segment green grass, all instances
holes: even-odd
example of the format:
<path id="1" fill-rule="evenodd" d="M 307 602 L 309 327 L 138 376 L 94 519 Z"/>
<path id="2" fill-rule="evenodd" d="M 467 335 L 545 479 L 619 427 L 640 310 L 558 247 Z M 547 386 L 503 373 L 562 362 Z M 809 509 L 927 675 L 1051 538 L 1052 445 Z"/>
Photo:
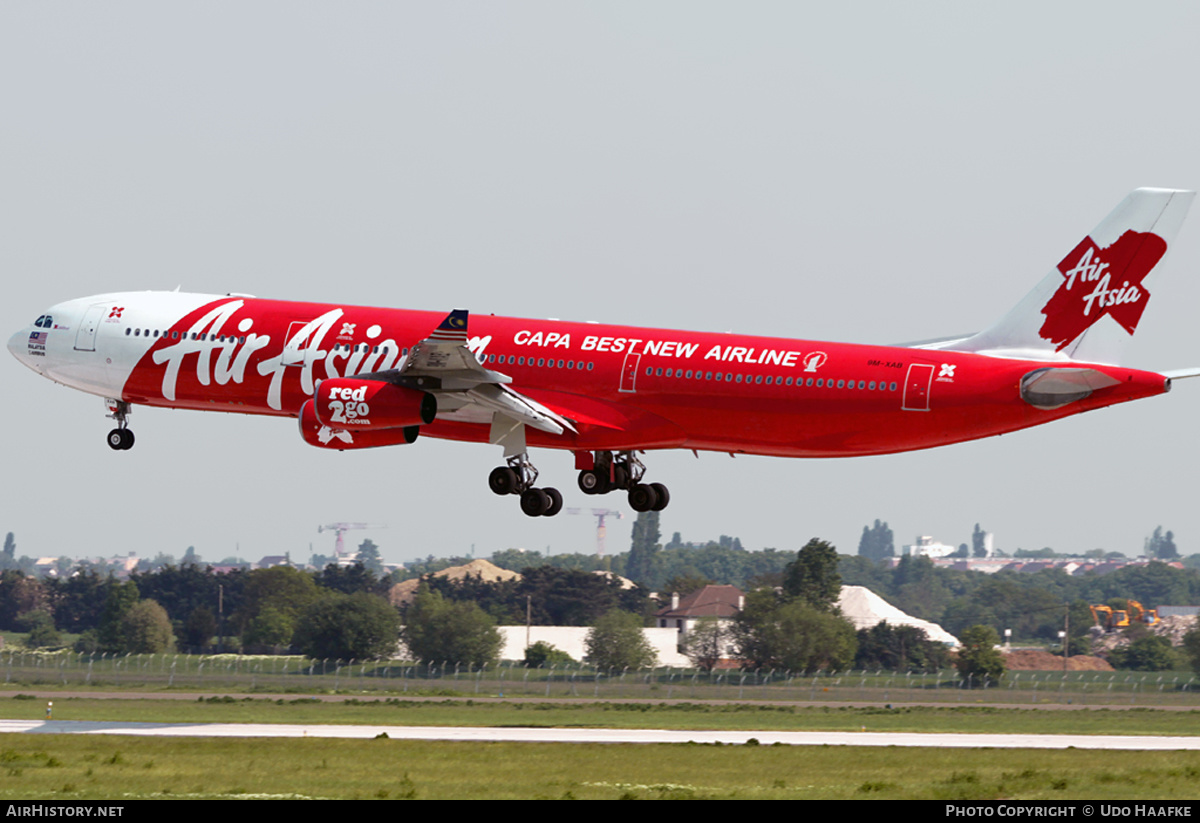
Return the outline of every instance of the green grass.
<path id="1" fill-rule="evenodd" d="M 149 798 L 508 799 L 709 799 L 1160 800 L 1196 798 L 1200 775 L 1200 752 L 1139 752 L 678 744 L 608 744 L 464 743 L 391 740 L 145 738 L 103 735 L 0 735 L 0 800 L 120 800 Z M 332 697 L 268 698 L 219 696 L 183 700 L 59 697 L 48 692 L 0 700 L 0 718 L 43 719 L 47 698 L 54 700 L 54 719 L 176 722 L 268 722 L 311 724 L 533 726 L 700 729 L 1133 734 L 1166 735 L 1200 733 L 1200 712 L 1147 710 L 1047 710 L 976 707 L 853 707 L 698 703 L 506 701 Z"/>
<path id="2" fill-rule="evenodd" d="M 1200 711 L 1120 710 L 1095 709 L 1066 711 L 977 707 L 911 707 L 881 708 L 822 707 L 752 704 L 605 702 L 582 701 L 575 703 L 457 700 L 420 701 L 394 698 L 338 698 L 330 703 L 302 697 L 285 699 L 218 696 L 196 700 L 54 698 L 54 719 L 193 723 L 210 722 L 237 722 L 323 724 L 647 728 L 738 730 L 836 730 L 845 731 L 1161 735 L 1200 734 Z M 44 719 L 46 698 L 0 700 L 0 719 Z"/>
<path id="3" fill-rule="evenodd" d="M 1098 751 L 968 750 L 827 747 L 585 744 L 433 743 L 391 740 L 170 739 L 55 735 L 0 735 L 0 798 L 57 800 L 172 798 L 523 799 L 923 799 L 1118 800 L 1194 798 L 1200 771 L 1200 752 L 1115 753 Z"/>

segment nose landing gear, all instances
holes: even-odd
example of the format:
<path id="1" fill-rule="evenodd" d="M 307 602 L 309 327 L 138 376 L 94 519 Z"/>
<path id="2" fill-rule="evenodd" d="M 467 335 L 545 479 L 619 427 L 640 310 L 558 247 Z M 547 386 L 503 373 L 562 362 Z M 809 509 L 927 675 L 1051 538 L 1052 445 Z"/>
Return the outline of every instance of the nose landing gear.
<path id="1" fill-rule="evenodd" d="M 117 422 L 117 427 L 109 432 L 107 436 L 107 443 L 112 450 L 129 450 L 134 444 L 135 440 L 133 432 L 127 428 L 127 418 L 130 413 L 130 404 L 124 401 L 106 399 L 106 403 L 110 413 L 105 416 Z"/>

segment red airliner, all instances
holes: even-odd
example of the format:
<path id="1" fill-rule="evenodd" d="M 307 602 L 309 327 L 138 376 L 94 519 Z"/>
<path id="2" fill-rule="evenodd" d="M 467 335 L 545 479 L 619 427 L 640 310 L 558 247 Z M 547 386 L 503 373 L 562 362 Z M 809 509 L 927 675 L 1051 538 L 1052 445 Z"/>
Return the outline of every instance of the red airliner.
<path id="1" fill-rule="evenodd" d="M 133 405 L 296 417 L 303 440 L 318 448 L 343 450 L 410 444 L 420 435 L 502 445 L 506 462 L 488 476 L 492 492 L 519 495 L 522 510 L 530 516 L 555 515 L 562 507 L 562 495 L 554 488 L 538 488 L 529 447 L 572 450 L 580 489 L 591 495 L 624 489 L 636 511 L 661 510 L 670 500 L 665 485 L 645 482 L 639 453 L 673 448 L 794 457 L 832 457 L 881 454 L 933 447 L 1022 429 L 1078 413 L 1169 391 L 1172 378 L 1200 375 L 1200 368 L 1157 374 L 1116 365 L 1151 296 L 1155 268 L 1173 241 L 1195 192 L 1139 188 L 1064 257 L 1029 295 L 994 325 L 970 337 L 891 347 L 514 318 L 270 300 L 235 294 L 221 296 L 165 292 L 107 294 L 60 303 L 10 339 L 8 348 L 24 365 L 59 383 L 104 397 L 117 427 L 107 435 L 110 448 L 125 451 L 135 441 L 126 421 Z"/>

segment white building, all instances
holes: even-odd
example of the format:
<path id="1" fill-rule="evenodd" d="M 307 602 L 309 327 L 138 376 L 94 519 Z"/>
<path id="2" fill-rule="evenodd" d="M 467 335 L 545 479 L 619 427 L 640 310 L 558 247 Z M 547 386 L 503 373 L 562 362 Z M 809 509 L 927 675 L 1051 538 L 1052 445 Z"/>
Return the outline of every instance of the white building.
<path id="1" fill-rule="evenodd" d="M 958 551 L 958 547 L 939 543 L 930 536 L 917 536 L 915 545 L 906 545 L 902 547 L 902 555 L 915 557 L 920 556 L 935 558 L 947 557 Z"/>

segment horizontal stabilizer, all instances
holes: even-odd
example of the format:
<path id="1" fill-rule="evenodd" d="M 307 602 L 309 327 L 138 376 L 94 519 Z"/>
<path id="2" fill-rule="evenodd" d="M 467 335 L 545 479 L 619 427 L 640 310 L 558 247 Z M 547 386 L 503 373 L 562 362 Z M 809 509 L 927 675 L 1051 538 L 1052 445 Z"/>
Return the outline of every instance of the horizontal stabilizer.
<path id="1" fill-rule="evenodd" d="M 1192 367 L 1190 368 L 1180 369 L 1160 372 L 1163 376 L 1171 380 L 1191 378 L 1196 377 L 1200 377 L 1200 367 Z"/>

